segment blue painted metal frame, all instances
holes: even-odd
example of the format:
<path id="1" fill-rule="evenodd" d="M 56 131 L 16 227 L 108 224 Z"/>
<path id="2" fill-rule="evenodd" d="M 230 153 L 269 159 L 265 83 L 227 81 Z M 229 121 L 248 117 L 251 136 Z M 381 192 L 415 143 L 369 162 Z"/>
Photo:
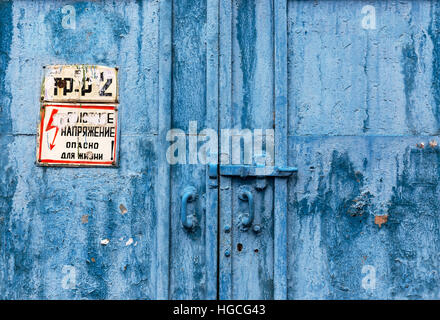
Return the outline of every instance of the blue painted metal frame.
<path id="1" fill-rule="evenodd" d="M 156 291 L 157 299 L 169 299 L 169 293 L 170 238 L 170 168 L 164 152 L 159 152 L 158 157 L 158 171 L 156 183 L 157 187 L 156 199 L 157 203 L 157 238 L 156 243 L 157 265 Z M 159 137 L 165 137 L 167 133 L 171 128 L 171 80 L 172 58 L 171 51 L 172 29 L 172 0 L 161 0 L 159 10 L 159 92 L 158 133 Z M 164 139 L 158 139 L 158 150 L 166 150 L 168 142 Z"/>
<path id="2" fill-rule="evenodd" d="M 199 193 L 197 212 L 201 215 L 206 208 L 200 237 L 193 233 L 181 229 L 175 230 L 177 221 L 181 228 L 179 204 L 174 203 L 172 188 L 179 188 L 191 181 L 171 180 L 175 167 L 171 168 L 166 158 L 166 151 L 170 144 L 165 138 L 175 119 L 179 119 L 173 99 L 177 94 L 184 97 L 187 87 L 181 86 L 184 90 L 176 91 L 174 80 L 179 84 L 184 83 L 191 68 L 201 71 L 193 61 L 185 61 L 179 67 L 187 63 L 183 80 L 177 79 L 174 56 L 197 50 L 198 39 L 190 43 L 191 48 L 185 46 L 186 37 L 174 37 L 174 33 L 184 30 L 179 24 L 194 7 L 195 1 L 182 2 L 162 0 L 158 2 L 129 2 L 128 11 L 139 14 L 135 19 L 131 16 L 127 21 L 116 19 L 117 11 L 109 8 L 108 16 L 116 18 L 109 28 L 114 32 L 104 36 L 104 47 L 90 53 L 76 50 L 82 39 L 90 36 L 86 30 L 62 31 L 60 23 L 62 19 L 61 8 L 57 3 L 45 2 L 46 21 L 52 33 L 47 33 L 54 41 L 51 48 L 41 50 L 43 55 L 37 57 L 37 62 L 55 60 L 60 63 L 71 63 L 81 61 L 121 66 L 121 113 L 123 133 L 121 167 L 114 171 L 105 171 L 111 178 L 101 180 L 106 187 L 73 209 L 73 215 L 63 215 L 54 220 L 45 213 L 57 209 L 58 200 L 65 198 L 76 202 L 75 196 L 64 195 L 64 188 L 75 186 L 76 172 L 64 169 L 49 171 L 16 165 L 13 169 L 47 181 L 42 189 L 22 190 L 25 195 L 35 196 L 47 187 L 56 195 L 55 200 L 44 199 L 39 206 L 30 203 L 29 213 L 34 212 L 43 222 L 37 226 L 43 228 L 56 226 L 58 235 L 66 222 L 76 226 L 88 240 L 75 247 L 72 234 L 65 232 L 71 244 L 64 250 L 81 251 L 85 252 L 65 259 L 59 259 L 57 263 L 73 264 L 76 268 L 83 268 L 78 279 L 81 287 L 87 280 L 89 271 L 98 288 L 89 295 L 82 286 L 81 292 L 73 293 L 49 289 L 43 294 L 64 297 L 94 297 L 101 298 L 122 296 L 124 290 L 133 290 L 126 297 L 142 297 L 146 295 L 150 298 L 163 299 L 183 297 L 189 292 L 195 297 L 233 299 L 232 234 L 225 231 L 233 229 L 234 200 L 237 204 L 237 194 L 232 192 L 233 178 L 224 175 L 213 178 L 210 168 L 206 167 L 205 181 L 198 180 L 197 190 L 206 192 L 203 198 Z M 220 127 L 231 128 L 234 122 L 233 87 L 233 56 L 238 54 L 235 47 L 235 13 L 242 14 L 252 13 L 250 5 L 242 12 L 235 11 L 240 3 L 226 0 L 206 0 L 206 12 L 193 19 L 189 30 L 197 30 L 201 26 L 206 26 L 206 33 L 195 33 L 200 39 L 205 38 L 206 42 L 200 42 L 200 50 L 207 50 L 197 57 L 206 57 L 206 114 L 202 114 L 205 106 L 198 99 L 199 115 L 206 126 L 219 132 Z M 111 272 L 118 272 L 120 267 L 109 249 L 116 245 L 116 233 L 118 228 L 136 229 L 136 233 L 151 235 L 149 241 L 140 242 L 136 248 L 139 257 L 124 258 L 122 249 L 118 254 L 118 259 L 127 259 L 132 267 L 149 269 L 142 276 L 142 280 L 130 278 L 130 274 L 121 272 L 120 290 L 106 290 L 106 280 L 112 275 L 105 268 L 110 268 Z M 261 39 L 264 43 L 265 56 L 272 66 L 271 47 L 276 61 L 278 61 L 278 41 L 272 45 L 272 30 L 264 27 L 264 35 Z M 83 2 L 75 5 L 79 18 L 87 22 L 102 8 L 99 4 Z M 23 137 L 14 136 L 10 139 L 28 140 L 27 136 L 32 134 L 28 120 L 17 117 L 12 120 L 19 134 L 24 133 Z M 275 21 L 274 35 L 278 34 L 283 26 L 273 16 L 273 8 L 284 2 L 268 2 L 264 9 L 271 17 L 268 25 Z M 17 18 L 26 22 L 27 14 L 36 12 L 40 9 L 33 5 L 28 6 L 15 6 Z M 29 68 L 29 64 L 20 64 L 16 58 L 13 70 L 14 74 L 28 73 L 34 79 L 41 77 Z M 289 176 L 294 169 L 286 167 L 287 161 L 278 161 L 271 175 Z M 179 271 L 175 261 L 180 259 L 190 266 L 196 265 L 197 272 L 187 271 L 184 277 L 175 276 Z M 176 245 L 183 235 L 188 236 L 183 241 L 197 263 L 187 257 L 175 254 L 181 249 Z M 85 210 L 91 210 L 97 213 L 88 223 L 76 225 L 77 217 Z M 90 190 L 96 187 L 97 171 L 83 170 L 90 176 L 79 178 L 89 183 Z M 101 58 L 100 51 L 115 53 L 120 40 L 126 49 L 124 54 Z M 118 186 L 119 181 L 138 181 L 133 178 L 128 179 L 134 171 L 139 178 L 140 193 L 136 186 Z M 52 188 L 48 187 L 51 179 L 58 179 L 60 170 L 70 179 L 68 184 L 55 183 Z M 256 172 L 256 167 L 246 167 L 238 171 L 241 177 L 245 176 L 261 177 Z M 116 202 L 127 205 L 129 214 L 122 216 L 113 211 Z M 54 35 L 69 40 L 69 46 L 61 53 L 57 52 L 60 43 Z M 15 47 L 26 46 L 30 32 L 24 30 L 25 37 L 16 40 Z M 235 175 L 237 168 L 227 166 L 220 169 L 220 173 Z M 256 210 L 261 204 L 262 193 L 253 193 Z M 11 93 L 15 100 L 29 97 L 31 93 L 24 95 L 21 91 Z M 109 238 L 111 245 L 99 247 L 100 236 Z M 25 109 L 21 104 L 14 103 L 12 111 L 17 114 Z M 256 92 L 255 97 L 259 101 L 262 96 L 270 96 L 268 105 L 272 106 L 271 95 Z M 31 257 L 32 252 L 26 253 L 16 249 L 15 256 Z M 51 245 L 45 242 L 47 255 L 56 254 Z M 244 45 L 249 45 L 247 36 L 252 38 L 253 34 L 240 35 Z M 143 206 L 139 204 L 146 193 L 151 199 Z M 182 280 L 190 280 L 188 291 L 178 289 L 186 283 Z M 277 111 L 277 119 L 284 119 L 280 112 L 286 112 L 281 105 Z M 42 266 L 47 266 L 52 262 L 46 258 L 39 261 Z M 83 188 L 77 191 L 79 195 L 87 194 L 89 189 Z M 272 277 L 272 271 L 270 267 L 265 270 L 268 279 Z M 261 211 L 256 211 L 255 220 L 261 219 Z M 229 250 L 229 260 L 224 257 L 224 250 Z M 132 199 L 132 205 L 128 206 L 124 199 Z M 276 253 L 273 260 L 271 254 L 269 260 L 280 261 Z M 89 258 L 100 263 L 82 262 Z M 3 137 L 3 144 L 9 143 L 9 137 Z M 137 288 L 138 281 L 142 281 L 142 291 Z M 279 70 L 275 70 L 273 75 L 277 80 Z M 280 62 L 278 68 L 285 68 L 284 62 Z M 106 216 L 108 209 L 113 213 L 111 217 Z M 151 14 L 144 20 L 145 11 Z M 33 55 L 30 50 L 25 52 L 27 56 Z M 280 196 L 277 202 L 287 201 Z M 123 6 L 115 6 L 119 10 L 124 11 Z M 229 156 L 229 150 L 220 150 Z M 121 219 L 134 219 L 128 223 Z M 25 269 L 18 274 L 27 275 Z M 33 295 L 34 289 L 25 292 Z M 15 284 L 20 285 L 22 280 L 18 279 Z M 284 186 L 283 178 L 278 182 Z M 284 129 L 277 134 L 284 135 Z M 149 145 L 145 145 L 142 141 L 148 141 Z M 222 232 L 219 238 L 219 225 Z M 1 160 L 9 163 L 5 157 Z M 275 82 L 275 89 L 280 87 Z M 23 295 L 23 290 L 16 295 Z M 238 30 L 242 33 L 248 30 Z M 104 231 L 100 230 L 102 223 Z M 219 199 L 220 188 L 222 193 Z M 133 191 L 139 196 L 135 197 Z"/>
<path id="3" fill-rule="evenodd" d="M 232 60 L 232 1 L 228 0 L 219 0 L 220 4 L 219 13 L 219 23 L 222 27 L 219 33 L 219 111 L 220 116 L 219 120 L 223 128 L 231 128 L 232 100 L 232 72 L 231 68 Z M 220 236 L 219 247 L 219 267 L 218 296 L 220 300 L 232 299 L 232 260 L 230 257 L 232 242 L 232 238 L 231 233 L 225 233 Z M 231 228 L 232 220 L 232 210 L 231 206 L 232 200 L 232 189 L 231 191 L 232 180 L 230 177 L 220 176 L 218 181 L 220 186 L 221 196 L 219 200 L 219 230 L 226 230 Z M 224 156 L 229 156 L 229 150 L 223 150 L 224 146 L 220 145 L 220 159 Z"/>
<path id="4" fill-rule="evenodd" d="M 440 4 L 413 0 L 403 4 L 390 1 L 371 1 L 378 15 L 377 29 L 362 29 L 362 2 L 314 1 L 178 0 L 106 2 L 92 1 L 72 2 L 78 18 L 76 30 L 63 28 L 63 2 L 0 1 L 0 39 L 0 145 L 0 270 L 0 299 L 154 299 L 187 298 L 225 299 L 257 297 L 281 299 L 426 299 L 439 297 L 438 250 L 440 243 L 439 231 L 440 153 L 438 132 L 440 125 L 440 37 Z M 35 127 L 38 117 L 42 65 L 84 63 L 120 66 L 120 88 L 121 160 L 119 168 L 44 168 L 35 166 Z M 275 167 L 299 166 L 300 174 L 294 179 L 261 177 L 253 166 L 212 167 L 201 164 L 170 167 L 165 154 L 170 144 L 165 137 L 170 128 L 185 128 L 191 119 L 215 130 L 237 128 L 275 129 Z M 199 198 L 191 204 L 199 223 L 191 232 L 182 228 L 180 192 L 188 185 L 196 186 Z M 254 229 L 240 226 L 240 218 L 248 216 L 248 203 L 238 197 L 240 185 L 250 187 L 255 203 Z M 364 286 L 365 269 L 374 271 L 377 284 L 375 290 Z M 76 287 L 65 286 L 66 270 L 76 270 Z M 231 150 L 221 150 L 220 155 L 230 157 Z"/>

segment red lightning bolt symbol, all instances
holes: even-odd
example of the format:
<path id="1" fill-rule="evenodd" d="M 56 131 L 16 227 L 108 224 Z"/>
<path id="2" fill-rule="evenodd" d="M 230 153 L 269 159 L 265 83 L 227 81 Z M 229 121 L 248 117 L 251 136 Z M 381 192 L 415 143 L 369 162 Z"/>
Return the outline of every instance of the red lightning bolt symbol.
<path id="1" fill-rule="evenodd" d="M 48 123 L 46 127 L 45 131 L 48 131 L 54 128 L 56 128 L 56 130 L 52 143 L 50 145 L 50 150 L 52 150 L 54 148 L 55 144 L 54 145 L 55 139 L 56 137 L 59 129 L 58 126 L 56 126 L 52 125 L 54 115 L 59 111 L 57 109 L 53 109 Z"/>

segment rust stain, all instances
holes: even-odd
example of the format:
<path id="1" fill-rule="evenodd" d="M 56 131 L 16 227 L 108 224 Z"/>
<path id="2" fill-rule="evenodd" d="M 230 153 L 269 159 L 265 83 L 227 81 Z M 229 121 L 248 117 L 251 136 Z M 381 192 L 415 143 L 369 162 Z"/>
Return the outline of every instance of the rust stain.
<path id="1" fill-rule="evenodd" d="M 81 222 L 84 224 L 88 223 L 88 215 L 83 215 L 81 218 Z"/>
<path id="2" fill-rule="evenodd" d="M 120 204 L 119 208 L 122 215 L 126 214 L 128 210 L 127 209 L 123 204 Z"/>
<path id="3" fill-rule="evenodd" d="M 431 148 L 435 148 L 438 144 L 437 141 L 433 140 L 429 142 L 429 144 Z"/>
<path id="4" fill-rule="evenodd" d="M 375 216 L 374 223 L 380 226 L 379 227 L 380 229 L 381 225 L 386 223 L 388 219 L 388 215 L 383 215 L 381 216 Z"/>
<path id="5" fill-rule="evenodd" d="M 360 178 L 362 175 L 363 174 L 359 171 L 356 171 L 355 174 L 356 180 L 359 184 L 360 182 Z"/>
<path id="6" fill-rule="evenodd" d="M 92 257 L 91 260 L 94 264 L 95 260 L 96 262 L 95 258 Z"/>

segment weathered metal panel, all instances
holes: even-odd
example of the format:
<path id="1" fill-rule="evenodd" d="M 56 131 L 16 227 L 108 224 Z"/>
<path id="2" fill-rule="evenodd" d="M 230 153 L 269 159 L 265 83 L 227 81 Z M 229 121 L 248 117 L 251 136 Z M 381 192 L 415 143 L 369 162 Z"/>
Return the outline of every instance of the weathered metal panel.
<path id="1" fill-rule="evenodd" d="M 439 155 L 438 142 L 438 45 L 438 3 L 434 1 L 350 1 L 288 1 L 289 92 L 289 165 L 298 165 L 298 178 L 289 181 L 288 250 L 288 298 L 293 299 L 315 298 L 324 299 L 389 298 L 418 299 L 440 297 L 439 256 L 440 240 L 438 206 Z M 374 6 L 376 15 L 376 29 L 364 29 L 362 21 L 365 15 L 361 12 L 366 5 Z"/>
<path id="2" fill-rule="evenodd" d="M 2 156 L 1 248 L 0 273 L 1 298 L 182 298 L 187 299 L 215 298 L 217 294 L 217 232 L 217 187 L 207 180 L 205 164 L 194 165 L 191 169 L 185 165 L 171 167 L 165 155 L 169 144 L 165 137 L 172 127 L 187 130 L 190 120 L 198 121 L 199 128 L 217 128 L 217 106 L 206 95 L 207 91 L 215 94 L 217 79 L 215 68 L 218 28 L 209 32 L 209 47 L 205 46 L 207 18 L 211 24 L 217 22 L 216 1 L 200 5 L 199 1 L 166 1 L 78 2 L 64 12 L 64 5 L 54 1 L 35 3 L 25 1 L 1 2 L 6 19 L 2 21 L 2 99 L 2 145 L 5 151 Z M 38 106 L 43 64 L 76 64 L 118 65 L 119 71 L 120 167 L 112 170 L 97 168 L 41 168 L 34 165 L 30 151 L 35 149 L 35 137 L 39 110 Z M 198 196 L 197 206 L 198 226 L 194 231 L 186 231 L 180 222 L 181 193 L 187 185 L 196 185 Z M 76 27 L 63 25 L 67 12 L 75 12 Z M 207 67 L 210 72 L 210 92 L 207 87 Z M 211 63 L 207 64 L 208 52 Z"/>
<path id="3" fill-rule="evenodd" d="M 232 86 L 231 82 L 232 74 L 231 68 L 232 62 L 232 2 L 228 0 L 220 0 L 219 9 L 219 23 L 221 27 L 219 34 L 219 128 L 231 128 L 232 116 Z M 219 299 L 231 299 L 232 293 L 232 260 L 230 257 L 232 253 L 232 237 L 227 234 L 231 229 L 232 209 L 231 205 L 232 201 L 232 178 L 220 176 L 218 181 L 219 185 L 219 224 L 218 228 L 219 238 L 219 255 L 217 258 L 219 262 L 219 266 L 218 275 L 219 279 L 218 294 Z M 220 158 L 222 158 L 224 151 L 220 149 Z M 229 157 L 229 151 L 228 149 L 225 156 Z"/>
<path id="4" fill-rule="evenodd" d="M 117 298 L 156 298 L 160 289 L 156 283 L 158 257 L 162 258 L 167 252 L 157 252 L 157 192 L 162 190 L 157 180 L 167 180 L 158 176 L 158 159 L 162 153 L 159 149 L 157 109 L 158 101 L 159 1 L 133 1 L 73 2 L 76 13 L 76 29 L 66 29 L 62 27 L 64 3 L 56 1 L 0 1 L 0 41 L 1 135 L 0 178 L 1 182 L 0 211 L 0 297 L 4 299 Z M 35 165 L 35 137 L 39 115 L 39 101 L 43 64 L 99 64 L 120 67 L 120 95 L 121 155 L 119 168 L 43 168 Z"/>
<path id="5" fill-rule="evenodd" d="M 223 1 L 220 8 L 221 20 L 220 41 L 221 64 L 220 85 L 220 129 L 238 128 L 252 130 L 255 141 L 255 129 L 262 130 L 274 128 L 274 72 L 273 5 L 271 1 Z M 220 176 L 220 267 L 219 295 L 221 299 L 274 299 L 274 178 L 247 178 Z M 251 205 L 255 211 L 254 224 L 246 229 L 241 223 L 242 219 L 248 215 Z M 227 150 L 223 140 L 220 146 L 223 159 L 233 159 L 234 145 Z M 253 199 L 240 198 L 240 192 L 245 186 L 252 195 Z M 257 232 L 253 230 L 253 225 L 261 225 L 262 229 Z M 253 154 L 254 159 L 258 154 Z M 246 158 L 242 155 L 242 161 Z"/>
<path id="6" fill-rule="evenodd" d="M 287 4 L 285 0 L 276 0 L 274 3 L 274 70 L 275 78 L 274 82 L 275 124 L 275 164 L 282 167 L 287 165 L 288 151 L 288 145 L 287 138 L 288 126 L 287 75 Z M 287 299 L 287 280 L 288 276 L 287 269 L 287 215 L 287 180 L 278 178 L 275 181 L 274 219 L 274 299 Z"/>
<path id="7" fill-rule="evenodd" d="M 398 298 L 403 299 L 438 298 L 439 286 L 438 266 L 439 262 L 438 171 L 439 147 L 419 149 L 415 145 L 421 141 L 429 141 L 437 137 L 412 137 L 342 137 L 333 137 L 291 137 L 289 141 L 291 158 L 298 164 L 300 174 L 297 181 L 291 181 L 289 195 L 289 298 L 351 299 L 360 298 Z M 375 276 L 375 285 L 370 287 L 362 280 L 373 272 Z"/>
<path id="8" fill-rule="evenodd" d="M 174 299 L 216 299 L 216 293 L 213 289 L 213 283 L 216 283 L 216 255 L 217 235 L 216 231 L 217 217 L 216 189 L 211 189 L 206 174 L 206 165 L 199 162 L 197 136 L 200 131 L 206 128 L 215 128 L 217 124 L 216 116 L 217 110 L 215 104 L 208 103 L 207 55 L 212 55 L 213 51 L 207 52 L 207 19 L 213 20 L 212 13 L 213 1 L 188 0 L 184 1 L 177 0 L 173 2 L 173 28 L 172 49 L 173 53 L 172 70 L 172 89 L 173 87 L 171 121 L 173 129 L 177 135 L 174 139 L 183 139 L 185 145 L 183 157 L 183 161 L 171 166 L 171 220 L 170 227 L 171 233 L 170 256 L 170 289 L 169 298 Z M 195 222 L 194 228 L 183 228 L 181 217 L 181 211 L 185 200 L 184 195 L 188 188 L 192 188 L 194 196 L 188 201 L 187 216 L 193 216 Z M 215 109 L 208 110 L 208 106 Z"/>

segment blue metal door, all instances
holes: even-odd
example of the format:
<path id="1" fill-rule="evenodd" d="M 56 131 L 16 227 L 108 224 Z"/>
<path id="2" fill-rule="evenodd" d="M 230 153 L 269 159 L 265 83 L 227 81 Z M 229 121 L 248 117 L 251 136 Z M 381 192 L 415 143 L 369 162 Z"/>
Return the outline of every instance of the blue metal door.
<path id="1" fill-rule="evenodd" d="M 288 1 L 287 15 L 288 77 L 288 161 L 298 166 L 298 179 L 289 181 L 287 229 L 288 237 L 287 298 L 352 299 L 376 298 L 381 299 L 416 299 L 439 298 L 440 288 L 439 268 L 440 224 L 438 211 L 439 199 L 438 96 L 439 4 L 435 1 L 410 1 L 403 3 L 391 1 Z"/>
<path id="2" fill-rule="evenodd" d="M 275 129 L 274 165 L 282 167 L 298 166 L 297 177 L 268 177 L 265 171 L 257 177 L 248 177 L 251 170 L 223 168 L 220 162 L 219 298 L 334 299 L 402 298 L 407 299 L 439 298 L 438 248 L 440 243 L 438 207 L 438 56 L 438 2 L 412 1 L 405 3 L 389 1 L 292 1 L 220 1 L 220 58 L 219 62 L 220 104 L 220 130 L 228 128 L 250 129 L 255 148 L 256 130 Z M 246 147 L 246 132 L 234 132 L 245 142 L 230 151 L 221 138 L 220 157 L 233 158 L 234 150 Z M 252 225 L 243 225 L 252 214 Z M 249 154 L 242 150 L 241 161 Z M 257 154 L 251 152 L 254 161 Z"/>
<path id="3" fill-rule="evenodd" d="M 287 140 L 286 65 L 287 61 L 285 23 L 286 4 L 282 1 L 220 1 L 220 75 L 220 165 L 219 174 L 220 178 L 219 271 L 219 299 L 279 299 L 286 298 L 286 254 L 287 178 L 284 174 L 275 172 L 272 167 L 284 168 L 287 164 Z M 232 127 L 230 146 L 227 134 Z M 248 168 L 248 172 L 243 172 L 243 166 Z"/>
<path id="4" fill-rule="evenodd" d="M 0 1 L 0 286 L 0 299 L 269 299 L 438 298 L 440 293 L 439 264 L 439 95 L 438 79 L 440 7 L 436 1 L 310 1 L 280 0 L 266 1 L 228 0 L 98 1 L 66 3 L 57 1 Z M 35 166 L 36 129 L 39 113 L 42 72 L 44 64 L 78 64 L 119 66 L 119 113 L 120 135 L 119 168 L 51 168 Z"/>
<path id="5" fill-rule="evenodd" d="M 213 78 L 217 53 L 216 40 L 218 31 L 212 25 L 217 25 L 214 1 L 125 1 L 111 2 L 101 1 L 62 3 L 55 1 L 34 2 L 18 1 L 0 1 L 0 102 L 1 189 L 0 202 L 0 299 L 215 299 L 217 295 L 217 184 L 207 179 L 206 164 L 194 163 L 192 153 L 183 162 L 173 163 L 166 153 L 175 138 L 182 138 L 192 145 L 195 127 L 217 129 L 217 110 Z M 36 123 L 39 117 L 39 98 L 44 64 L 78 64 L 119 66 L 119 107 L 120 143 L 118 168 L 49 168 L 35 166 Z"/>

